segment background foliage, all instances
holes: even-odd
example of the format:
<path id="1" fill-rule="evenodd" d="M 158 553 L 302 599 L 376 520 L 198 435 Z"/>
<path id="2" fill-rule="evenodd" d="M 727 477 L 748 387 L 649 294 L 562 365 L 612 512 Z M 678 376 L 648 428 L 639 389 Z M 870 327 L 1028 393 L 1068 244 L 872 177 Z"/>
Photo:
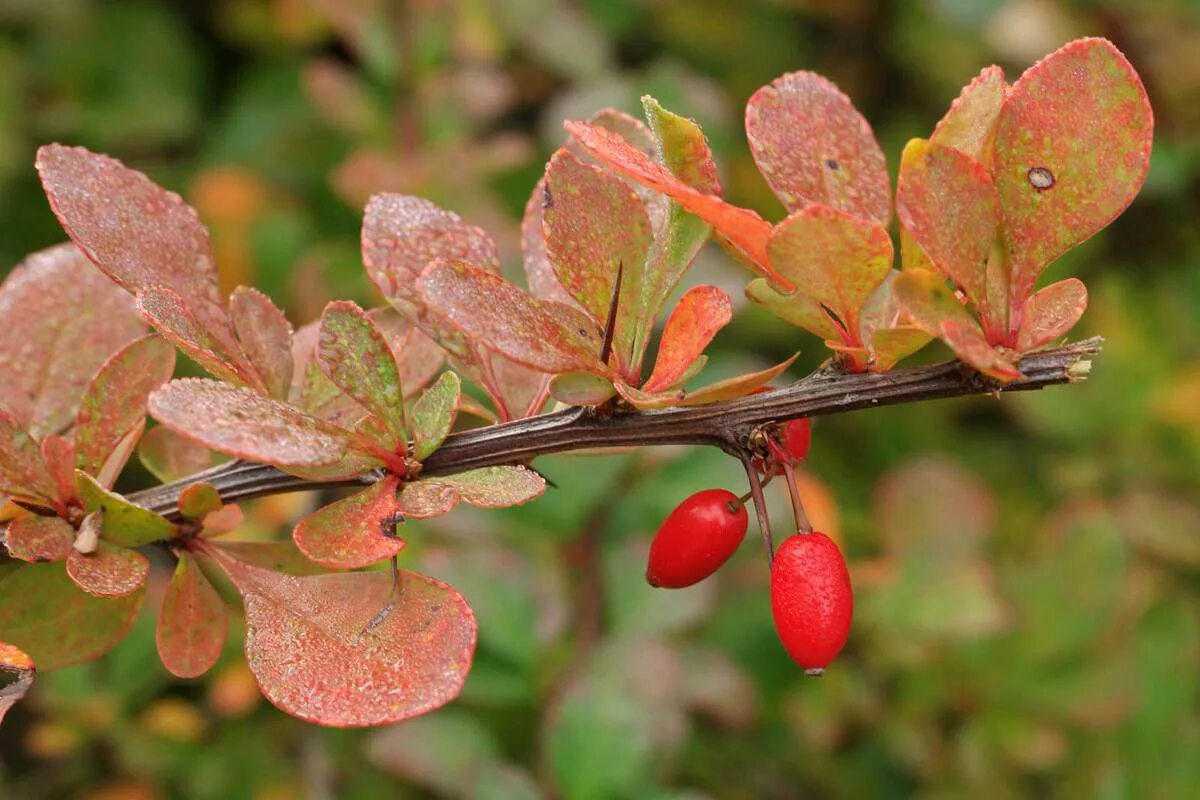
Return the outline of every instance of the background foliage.
<path id="1" fill-rule="evenodd" d="M 813 514 L 847 549 L 860 603 L 848 650 L 822 680 L 805 679 L 779 648 L 771 624 L 760 545 L 752 537 L 717 579 L 681 592 L 651 591 L 641 578 L 649 535 L 678 500 L 703 487 L 741 488 L 738 465 L 715 452 L 662 450 L 604 458 L 556 457 L 538 463 L 560 486 L 529 506 L 491 513 L 466 509 L 409 530 L 405 564 L 455 584 L 480 616 L 480 651 L 462 699 L 433 716 L 370 733 L 317 729 L 285 716 L 262 701 L 232 639 L 223 664 L 199 684 L 171 680 L 156 658 L 151 612 L 170 572 L 158 563 L 144 619 L 112 654 L 98 662 L 43 676 L 0 731 L 0 796 L 15 798 L 537 797 L 602 798 L 985 796 L 1187 797 L 1200 786 L 1200 227 L 1200 16 L 1189 0 L 1155 2 L 720 0 L 413 0 L 250 0 L 207 3 L 74 0 L 0 2 L 0 264 L 62 239 L 31 169 L 34 147 L 54 139 L 108 152 L 183 193 L 211 226 L 225 289 L 244 283 L 267 289 L 297 324 L 313 319 L 331 296 L 377 305 L 358 260 L 361 208 L 374 190 L 422 194 L 496 233 L 509 269 L 519 266 L 516 220 L 546 157 L 561 140 L 560 121 L 611 104 L 636 114 L 643 91 L 700 121 L 710 136 L 732 200 L 776 219 L 782 213 L 749 158 L 737 113 L 752 90 L 789 69 L 815 69 L 839 83 L 874 125 L 894 171 L 905 140 L 926 133 L 962 84 L 994 60 L 1012 75 L 1076 35 L 1108 35 L 1126 52 L 1145 80 L 1158 118 L 1152 172 L 1138 201 L 1111 228 L 1055 265 L 1048 280 L 1076 273 L 1091 287 L 1091 305 L 1076 336 L 1103 333 L 1109 342 L 1090 382 L 1070 390 L 912 406 L 819 420 L 805 483 Z M 714 372 L 766 366 L 803 347 L 794 375 L 817 366 L 818 342 L 745 303 L 711 350 Z M 248 528 L 265 539 L 285 531 L 315 500 L 298 494 L 249 505 Z M 741 274 L 710 246 L 695 268 L 738 299 Z M 779 525 L 788 518 L 783 497 L 772 493 Z M 936 343 L 923 358 L 946 357 Z"/>

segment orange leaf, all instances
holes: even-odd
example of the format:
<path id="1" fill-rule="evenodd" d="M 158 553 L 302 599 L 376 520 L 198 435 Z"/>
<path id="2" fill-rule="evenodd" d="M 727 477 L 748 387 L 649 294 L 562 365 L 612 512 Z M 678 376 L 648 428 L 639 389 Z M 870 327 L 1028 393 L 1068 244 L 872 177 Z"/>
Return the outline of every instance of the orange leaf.
<path id="1" fill-rule="evenodd" d="M 695 286 L 683 295 L 665 324 L 654 369 L 650 377 L 641 389 L 646 393 L 660 392 L 676 383 L 687 371 L 689 367 L 702 353 L 717 332 L 730 322 L 733 306 L 725 292 L 714 286 Z"/>

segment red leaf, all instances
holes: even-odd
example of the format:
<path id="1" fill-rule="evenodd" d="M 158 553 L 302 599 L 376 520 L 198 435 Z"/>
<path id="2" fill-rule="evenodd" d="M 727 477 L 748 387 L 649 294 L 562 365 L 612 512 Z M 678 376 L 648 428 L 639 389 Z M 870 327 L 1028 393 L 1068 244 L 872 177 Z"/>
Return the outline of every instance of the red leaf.
<path id="1" fill-rule="evenodd" d="M 227 634 L 228 621 L 225 607 L 222 599 L 200 569 L 192 555 L 181 551 L 176 569 L 165 593 L 159 615 L 156 633 L 156 647 L 163 664 L 170 673 L 181 678 L 194 678 L 204 674 L 216 663 L 222 651 Z"/>
<path id="2" fill-rule="evenodd" d="M 564 149 L 560 149 L 548 164 L 545 176 L 543 219 L 546 249 L 560 284 L 598 323 L 607 319 L 620 264 L 623 277 L 613 342 L 619 368 L 628 376 L 636 366 L 632 361 L 635 341 L 648 335 L 638 327 L 645 322 L 641 292 L 646 259 L 652 240 L 650 221 L 638 196 L 622 181 L 610 173 L 581 162 Z"/>
<path id="3" fill-rule="evenodd" d="M 65 560 L 73 550 L 75 531 L 69 524 L 60 518 L 29 514 L 14 520 L 8 525 L 5 544 L 10 555 L 15 558 L 30 562 L 55 562 Z"/>
<path id="4" fill-rule="evenodd" d="M 332 465 L 339 461 L 346 452 L 348 442 L 344 434 L 331 426 L 288 405 L 261 395 L 251 390 L 204 379 L 188 378 L 171 382 L 152 393 L 149 404 L 151 414 L 160 422 L 181 435 L 212 449 L 240 458 L 273 464 L 282 468 Z"/>
<path id="5" fill-rule="evenodd" d="M 43 439 L 39 449 L 47 469 L 55 481 L 57 492 L 56 497 L 64 502 L 68 502 L 74 495 L 76 448 L 72 440 L 62 436 L 50 435 Z"/>
<path id="6" fill-rule="evenodd" d="M 57 498 L 57 483 L 45 464 L 37 443 L 6 410 L 0 407 L 0 492 L 11 495 L 17 495 L 36 500 L 51 500 Z"/>
<path id="7" fill-rule="evenodd" d="M 266 698 L 282 710 L 307 721 L 338 727 L 359 727 L 395 722 L 431 711 L 456 697 L 465 681 L 476 643 L 476 624 L 470 608 L 457 592 L 437 580 L 403 570 L 397 592 L 388 574 L 374 572 L 295 577 L 263 570 L 236 561 L 215 548 L 208 548 L 240 591 L 246 608 L 246 659 Z"/>
<path id="8" fill-rule="evenodd" d="M 833 83 L 811 72 L 795 72 L 784 75 L 758 90 L 747 103 L 745 117 L 747 136 L 754 159 L 772 189 L 791 213 L 811 204 L 819 204 L 886 226 L 891 214 L 890 187 L 884 156 L 865 118 Z"/>
<path id="9" fill-rule="evenodd" d="M 26 694 L 33 682 L 35 671 L 33 662 L 21 649 L 0 641 L 0 723 L 2 723 L 7 711 Z"/>
<path id="10" fill-rule="evenodd" d="M 989 256 L 997 240 L 1000 211 L 995 187 L 989 174 L 980 164 L 957 150 L 915 138 L 909 142 L 903 153 L 897 190 L 897 214 L 902 225 L 933 264 L 965 294 L 975 306 L 992 338 L 1002 341 L 1007 332 L 1007 308 L 1003 305 L 1004 287 L 998 287 L 1000 304 L 990 303 L 987 270 Z"/>
<path id="11" fill-rule="evenodd" d="M 930 138 L 932 142 L 955 149 L 987 166 L 992 162 L 992 143 L 996 124 L 1007 90 L 1007 86 L 1002 68 L 993 65 L 985 68 L 966 86 L 952 103 L 948 112 L 939 122 Z"/>
<path id="12" fill-rule="evenodd" d="M 276 399 L 287 400 L 292 378 L 292 351 L 291 347 L 292 327 L 281 310 L 265 295 L 253 288 L 239 286 L 230 297 L 229 314 L 245 357 L 255 369 L 270 395 Z"/>
<path id="13" fill-rule="evenodd" d="M 407 425 L 399 373 L 391 350 L 380 331 L 361 308 L 349 301 L 337 301 L 327 305 L 322 316 L 317 355 L 321 368 L 333 383 L 362 406 L 391 433 L 394 440 L 385 444 L 387 450 L 391 450 L 405 442 Z"/>
<path id="14" fill-rule="evenodd" d="M 333 568 L 352 569 L 366 566 L 395 555 L 403 549 L 405 542 L 396 535 L 396 524 L 404 520 L 398 498 L 399 480 L 394 476 L 388 476 L 367 489 L 324 507 L 301 520 L 294 530 L 293 538 L 300 551 L 313 562 Z"/>
<path id="15" fill-rule="evenodd" d="M 1004 382 L 1021 378 L 1022 374 L 1011 362 L 988 343 L 980 329 L 974 323 L 956 319 L 943 321 L 940 328 L 940 336 L 947 343 L 960 359 L 983 373 Z"/>
<path id="16" fill-rule="evenodd" d="M 133 342 L 112 356 L 94 377 L 83 397 L 76 418 L 75 441 L 77 467 L 95 476 L 129 432 L 144 422 L 149 393 L 171 379 L 175 364 L 175 352 L 169 344 L 154 335 Z"/>
<path id="17" fill-rule="evenodd" d="M 227 460 L 226 456 L 217 453 L 175 432 L 169 428 L 160 425 L 151 429 L 143 435 L 137 445 L 138 456 L 143 466 L 161 482 L 170 482 L 195 474 Z"/>
<path id="18" fill-rule="evenodd" d="M 1144 181 L 1149 164 L 1153 127 L 1152 112 L 1142 82 L 1124 56 L 1108 40 L 1091 38 L 1073 41 L 1035 64 L 1014 83 L 1001 110 L 995 133 L 995 177 L 1011 257 L 1011 303 L 1019 311 L 1045 266 L 1107 225 L 1130 204 Z"/>
<path id="19" fill-rule="evenodd" d="M 102 597 L 121 597 L 132 593 L 142 587 L 149 572 L 150 562 L 142 555 L 134 550 L 100 541 L 93 553 L 83 554 L 72 548 L 66 560 L 66 572 L 74 583 L 88 593 Z"/>
<path id="20" fill-rule="evenodd" d="M 0 407 L 6 408 L 21 427 L 38 437 L 63 431 L 73 422 L 79 398 L 93 375 L 111 354 L 146 331 L 143 324 L 138 320 L 132 299 L 96 270 L 78 249 L 68 243 L 32 254 L 8 275 L 0 289 L 0 365 L 5 373 L 0 385 Z"/>
<path id="21" fill-rule="evenodd" d="M 476 469 L 448 476 L 440 476 L 423 481 L 440 483 L 453 487 L 464 502 L 482 508 L 500 508 L 523 504 L 541 495 L 546 489 L 545 479 L 536 471 L 520 466 L 495 466 Z"/>
<path id="22" fill-rule="evenodd" d="M 164 286 L 149 286 L 137 294 L 137 306 L 141 314 L 161 336 L 215 377 L 228 382 L 255 387 L 265 394 L 267 390 L 254 368 L 247 363 L 236 341 L 225 310 L 186 300 L 173 290 Z"/>
<path id="23" fill-rule="evenodd" d="M 533 368 L 552 373 L 581 370 L 604 374 L 609 370 L 597 359 L 602 345 L 594 323 L 578 312 L 559 304 L 535 299 L 497 275 L 465 264 L 440 261 L 430 265 L 420 277 L 419 287 L 424 300 L 471 338 L 513 360 Z"/>
<path id="24" fill-rule="evenodd" d="M 776 226 L 767 248 L 772 264 L 804 293 L 836 313 L 852 337 L 851 345 L 858 345 L 859 315 L 868 298 L 884 280 L 891 269 L 892 245 L 886 230 L 878 224 L 823 206 L 810 206 L 793 214 Z"/>
<path id="25" fill-rule="evenodd" d="M 719 288 L 711 286 L 695 286 L 683 295 L 665 324 L 654 369 L 650 377 L 642 388 L 644 392 L 652 393 L 664 390 L 676 383 L 687 371 L 689 367 L 701 354 L 718 331 L 728 324 L 732 316 L 732 305 L 728 296 Z"/>
<path id="26" fill-rule="evenodd" d="M 322 574 L 327 573 L 327 569 L 307 559 L 299 550 L 290 537 L 286 540 L 261 542 L 257 541 L 219 541 L 209 542 L 210 546 L 218 548 L 238 560 L 269 571 L 299 576 Z"/>
<path id="27" fill-rule="evenodd" d="M 135 618 L 145 593 L 140 590 L 120 598 L 100 598 L 79 590 L 69 578 L 61 564 L 27 564 L 0 580 L 0 639 L 18 646 L 30 656 L 42 671 L 51 671 L 91 660 L 105 653 L 122 639 Z"/>
<path id="28" fill-rule="evenodd" d="M 190 301 L 199 300 L 223 308 L 208 234 L 194 210 L 176 194 L 162 189 L 142 173 L 125 167 L 120 161 L 81 148 L 50 144 L 39 149 L 36 164 L 52 208 L 69 235 L 105 273 L 133 294 L 154 284 L 167 286 Z"/>
<path id="29" fill-rule="evenodd" d="M 1016 342 L 1018 351 L 1023 352 L 1040 347 L 1066 334 L 1078 321 L 1086 309 L 1088 298 L 1087 288 L 1074 277 L 1048 285 L 1032 295 L 1025 303 Z"/>
<path id="30" fill-rule="evenodd" d="M 611 168 L 666 195 L 690 212 L 697 215 L 711 225 L 744 255 L 752 267 L 765 276 L 784 284 L 786 280 L 773 271 L 768 262 L 765 249 L 771 226 L 752 211 L 728 204 L 719 197 L 696 190 L 676 177 L 663 166 L 635 148 L 618 135 L 598 126 L 576 121 L 567 121 L 564 126 L 587 151 Z"/>
<path id="31" fill-rule="evenodd" d="M 538 181 L 525 206 L 521 228 L 521 242 L 525 275 L 530 294 L 539 300 L 549 300 L 578 307 L 578 303 L 561 284 L 548 257 L 543 229 L 543 213 L 545 186 L 544 174 Z"/>

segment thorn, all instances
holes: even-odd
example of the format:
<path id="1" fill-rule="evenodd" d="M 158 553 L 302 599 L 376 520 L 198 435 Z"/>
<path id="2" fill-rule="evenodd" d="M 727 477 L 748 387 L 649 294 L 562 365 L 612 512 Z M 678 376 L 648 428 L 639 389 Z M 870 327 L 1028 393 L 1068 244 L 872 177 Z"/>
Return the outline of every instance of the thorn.
<path id="1" fill-rule="evenodd" d="M 617 274 L 604 331 L 602 347 L 600 353 L 600 361 L 606 364 L 611 354 L 615 330 L 616 319 L 623 279 L 623 262 L 619 261 Z"/>

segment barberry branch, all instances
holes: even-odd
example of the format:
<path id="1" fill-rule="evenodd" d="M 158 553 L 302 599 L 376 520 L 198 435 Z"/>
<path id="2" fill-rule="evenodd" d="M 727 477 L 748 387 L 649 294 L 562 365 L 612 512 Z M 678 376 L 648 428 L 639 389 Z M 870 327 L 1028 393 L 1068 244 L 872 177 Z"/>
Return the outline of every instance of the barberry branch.
<path id="1" fill-rule="evenodd" d="M 786 387 L 730 401 L 701 406 L 654 411 L 602 414 L 589 407 L 580 407 L 453 434 L 423 463 L 423 476 L 450 474 L 470 469 L 505 464 L 527 464 L 541 455 L 598 448 L 689 444 L 716 446 L 738 458 L 748 451 L 751 431 L 765 423 L 943 398 L 1034 390 L 1084 379 L 1090 370 L 1091 358 L 1101 352 L 1102 338 L 1093 338 L 1029 354 L 1019 362 L 1024 377 L 1004 385 L 985 377 L 958 361 L 875 374 L 851 374 L 819 370 Z M 213 485 L 227 503 L 267 495 L 338 485 L 297 478 L 270 466 L 236 460 L 174 482 L 131 494 L 129 499 L 160 514 L 176 519 L 179 492 L 199 480 Z M 371 484 L 381 476 L 373 472 L 340 485 Z"/>

